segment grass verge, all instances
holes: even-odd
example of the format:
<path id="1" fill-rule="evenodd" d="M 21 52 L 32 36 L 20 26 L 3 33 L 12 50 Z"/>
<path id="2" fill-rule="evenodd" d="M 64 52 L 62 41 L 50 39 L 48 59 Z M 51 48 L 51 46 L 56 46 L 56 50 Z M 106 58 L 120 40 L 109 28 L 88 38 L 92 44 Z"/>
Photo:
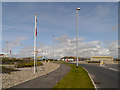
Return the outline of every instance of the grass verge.
<path id="1" fill-rule="evenodd" d="M 94 86 L 87 72 L 80 66 L 77 68 L 76 69 L 76 65 L 72 64 L 66 64 L 72 67 L 71 68 L 71 69 L 68 73 L 61 81 L 57 83 L 58 84 L 54 86 L 53 89 L 58 88 L 92 88 L 90 89 L 95 90 Z"/>

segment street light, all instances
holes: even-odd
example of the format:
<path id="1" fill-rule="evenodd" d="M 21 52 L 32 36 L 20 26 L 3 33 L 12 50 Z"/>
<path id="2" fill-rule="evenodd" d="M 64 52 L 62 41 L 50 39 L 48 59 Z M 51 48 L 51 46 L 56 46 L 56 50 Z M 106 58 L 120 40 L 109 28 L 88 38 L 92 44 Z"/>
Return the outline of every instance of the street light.
<path id="1" fill-rule="evenodd" d="M 54 62 L 54 34 L 53 36 L 53 64 Z"/>
<path id="2" fill-rule="evenodd" d="M 77 61 L 76 66 L 78 69 L 78 10 L 80 10 L 80 8 L 76 8 L 76 53 Z"/>

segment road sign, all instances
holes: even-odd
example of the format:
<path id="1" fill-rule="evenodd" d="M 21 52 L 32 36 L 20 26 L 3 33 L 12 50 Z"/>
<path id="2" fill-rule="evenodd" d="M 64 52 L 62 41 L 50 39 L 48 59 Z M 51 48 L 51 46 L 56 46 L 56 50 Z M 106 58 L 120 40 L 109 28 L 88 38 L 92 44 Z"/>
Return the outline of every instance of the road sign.
<path id="1" fill-rule="evenodd" d="M 38 50 L 36 48 L 34 52 L 35 52 L 36 55 L 38 52 Z"/>
<path id="2" fill-rule="evenodd" d="M 103 61 L 100 61 L 100 65 L 103 65 Z"/>

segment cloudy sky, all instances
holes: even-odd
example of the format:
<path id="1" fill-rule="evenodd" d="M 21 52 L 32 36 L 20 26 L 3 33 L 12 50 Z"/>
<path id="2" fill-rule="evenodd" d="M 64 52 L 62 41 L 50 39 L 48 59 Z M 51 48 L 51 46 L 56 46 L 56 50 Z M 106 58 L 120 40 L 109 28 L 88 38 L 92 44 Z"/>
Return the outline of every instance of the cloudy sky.
<path id="1" fill-rule="evenodd" d="M 18 3 L 12 2 L 3 2 L 2 5 L 2 52 L 0 53 L 7 53 L 7 46 L 8 48 L 8 53 L 10 49 L 11 51 L 12 49 L 12 55 L 16 57 L 18 57 L 33 56 L 34 28 L 35 28 L 34 21 L 35 17 L 34 16 L 36 12 L 38 14 L 37 19 L 37 28 L 38 32 L 37 39 L 37 48 L 39 51 L 38 55 L 40 56 L 42 55 L 51 58 L 53 57 L 53 35 L 55 36 L 54 39 L 54 48 L 55 58 L 59 58 L 65 56 L 75 56 L 76 54 L 76 22 L 76 8 L 79 7 L 82 9 L 78 12 L 78 29 L 79 45 L 78 52 L 80 57 L 101 56 L 105 55 L 106 56 L 110 56 L 117 57 L 118 55 L 118 3 L 116 2 L 89 2 L 91 3 L 83 2 L 48 2 L 43 2 L 45 3 L 39 2 L 16 2 Z"/>

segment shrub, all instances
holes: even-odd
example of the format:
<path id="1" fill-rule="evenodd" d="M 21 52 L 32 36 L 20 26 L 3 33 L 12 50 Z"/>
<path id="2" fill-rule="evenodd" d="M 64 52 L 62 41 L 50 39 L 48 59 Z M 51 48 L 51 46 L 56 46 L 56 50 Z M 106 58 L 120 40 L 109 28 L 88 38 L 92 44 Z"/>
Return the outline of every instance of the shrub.
<path id="1" fill-rule="evenodd" d="M 40 66 L 44 65 L 40 62 L 37 62 L 38 67 L 39 66 Z"/>
<path id="2" fill-rule="evenodd" d="M 2 73 L 8 73 L 9 74 L 14 71 L 20 71 L 15 69 L 14 69 L 10 67 L 10 68 L 2 66 Z"/>
<path id="3" fill-rule="evenodd" d="M 2 64 L 14 64 L 14 62 L 24 62 L 24 60 L 13 58 L 9 58 L 5 57 L 3 58 L 2 59 Z"/>
<path id="4" fill-rule="evenodd" d="M 34 66 L 34 61 L 32 61 L 30 62 L 18 63 L 17 64 L 18 69 L 19 68 L 24 67 L 30 67 Z M 39 66 L 40 66 L 44 65 L 40 62 L 37 62 L 38 67 Z"/>
<path id="5" fill-rule="evenodd" d="M 116 59 L 116 61 L 120 61 L 120 59 Z"/>
<path id="6" fill-rule="evenodd" d="M 88 63 L 100 63 L 100 61 L 88 61 Z"/>
<path id="7" fill-rule="evenodd" d="M 21 63 L 17 63 L 17 67 L 19 68 L 23 66 L 22 65 Z"/>

